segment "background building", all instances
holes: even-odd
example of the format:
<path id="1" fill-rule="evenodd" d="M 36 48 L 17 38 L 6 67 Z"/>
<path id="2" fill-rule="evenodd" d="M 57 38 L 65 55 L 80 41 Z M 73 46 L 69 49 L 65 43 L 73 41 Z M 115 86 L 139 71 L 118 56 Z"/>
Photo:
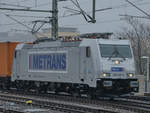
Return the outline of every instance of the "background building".
<path id="1" fill-rule="evenodd" d="M 58 36 L 76 36 L 80 34 L 77 28 L 67 27 L 59 27 L 58 30 Z M 44 28 L 43 30 L 42 28 L 42 33 L 41 33 L 36 36 L 41 37 L 51 37 L 51 30 L 52 32 L 51 28 Z"/>

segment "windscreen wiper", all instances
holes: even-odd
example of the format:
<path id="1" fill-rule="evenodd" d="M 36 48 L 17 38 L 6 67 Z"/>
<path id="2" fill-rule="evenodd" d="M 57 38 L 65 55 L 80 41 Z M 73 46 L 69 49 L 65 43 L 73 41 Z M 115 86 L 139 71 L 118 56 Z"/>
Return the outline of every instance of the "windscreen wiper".
<path id="1" fill-rule="evenodd" d="M 122 58 L 125 60 L 126 60 L 124 56 L 121 54 L 119 52 L 116 47 L 114 47 L 114 51 L 111 56 L 110 56 L 108 60 L 110 60 L 115 54 L 116 58 L 119 54 L 121 57 Z"/>
<path id="2" fill-rule="evenodd" d="M 119 53 L 116 47 L 114 47 L 114 50 L 112 54 L 109 58 L 108 60 L 109 60 L 115 55 L 117 57 Z"/>
<path id="3" fill-rule="evenodd" d="M 118 53 L 121 57 L 122 58 L 125 60 L 127 59 L 119 52 Z"/>

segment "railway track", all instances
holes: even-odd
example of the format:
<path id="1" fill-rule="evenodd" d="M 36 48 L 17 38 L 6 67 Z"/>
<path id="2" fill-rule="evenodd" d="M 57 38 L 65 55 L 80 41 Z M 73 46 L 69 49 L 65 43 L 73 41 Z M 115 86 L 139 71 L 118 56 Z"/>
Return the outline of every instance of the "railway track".
<path id="1" fill-rule="evenodd" d="M 29 113 L 33 112 L 36 113 L 44 113 L 42 112 L 47 113 L 52 113 L 54 112 L 50 112 L 52 111 L 48 109 L 42 109 L 38 107 L 35 107 L 22 104 L 8 101 L 5 100 L 5 101 L 0 100 L 0 113 Z"/>
<path id="2" fill-rule="evenodd" d="M 31 100 L 32 100 L 32 103 L 30 103 L 34 106 L 37 106 L 43 108 L 59 111 L 73 113 L 118 113 L 118 111 L 115 111 L 107 109 L 100 107 L 85 105 L 80 104 L 76 103 L 72 103 L 59 101 L 54 101 L 46 99 L 39 98 L 35 97 L 23 96 L 23 95 L 21 96 L 9 94 L 4 94 L 0 93 L 0 100 L 4 101 L 8 101 L 18 103 L 25 104 L 26 101 Z"/>
<path id="3" fill-rule="evenodd" d="M 124 113 L 131 112 L 146 113 L 150 113 L 150 101 L 147 100 L 146 102 L 143 100 L 133 99 L 136 97 L 130 98 L 119 98 L 114 101 L 102 100 L 90 100 L 86 98 L 74 98 L 69 96 L 61 95 L 61 96 L 50 94 L 40 95 L 30 94 L 26 95 L 20 94 L 6 94 L 0 93 L 0 100 L 3 99 L 5 100 L 10 99 L 10 101 L 16 101 L 16 102 L 20 101 L 23 103 L 28 100 L 32 100 L 33 101 L 33 105 L 42 107 L 46 108 L 50 108 L 55 110 L 72 112 L 75 113 L 89 113 L 87 112 L 94 113 L 102 113 L 100 112 L 109 113 L 121 113 L 126 112 Z"/>
<path id="4" fill-rule="evenodd" d="M 140 100 L 143 101 L 150 102 L 150 97 L 148 96 L 128 96 L 127 99 L 139 100 L 140 102 Z"/>
<path id="5" fill-rule="evenodd" d="M 141 101 L 129 99 L 118 99 L 115 101 L 113 101 L 113 105 L 114 104 L 119 106 L 116 106 L 121 108 L 122 107 L 124 109 L 129 110 L 134 112 L 143 113 L 150 113 L 150 101 L 148 102 Z"/>
<path id="6" fill-rule="evenodd" d="M 0 113 L 23 113 L 25 112 L 14 110 L 6 109 L 0 108 Z"/>

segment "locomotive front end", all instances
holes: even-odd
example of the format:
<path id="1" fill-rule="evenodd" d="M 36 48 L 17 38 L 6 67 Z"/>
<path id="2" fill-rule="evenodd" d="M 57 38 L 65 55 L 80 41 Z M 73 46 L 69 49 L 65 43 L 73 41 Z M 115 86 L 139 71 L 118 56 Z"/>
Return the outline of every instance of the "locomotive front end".
<path id="1" fill-rule="evenodd" d="M 97 85 L 98 89 L 102 89 L 103 90 L 102 92 L 106 94 L 113 94 L 117 95 L 128 94 L 132 92 L 138 92 L 138 88 L 139 86 L 138 81 L 135 77 L 135 66 L 133 54 L 130 44 L 130 42 L 126 40 L 122 40 L 118 41 L 113 40 L 111 41 L 106 41 L 108 42 L 102 41 L 101 40 L 99 45 L 100 57 L 100 65 L 101 69 L 100 71 L 99 80 L 97 80 Z"/>

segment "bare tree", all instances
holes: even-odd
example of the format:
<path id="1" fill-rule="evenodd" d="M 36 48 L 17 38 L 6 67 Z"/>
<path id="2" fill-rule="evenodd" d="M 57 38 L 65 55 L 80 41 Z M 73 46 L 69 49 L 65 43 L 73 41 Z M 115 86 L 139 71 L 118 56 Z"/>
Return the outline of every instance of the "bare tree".
<path id="1" fill-rule="evenodd" d="M 150 56 L 150 25 L 148 25 L 137 20 L 138 19 L 129 18 L 125 18 L 125 19 L 130 26 L 128 28 L 126 27 L 122 28 L 122 31 L 118 33 L 117 32 L 117 36 L 122 38 L 125 39 L 129 39 L 131 42 L 133 49 L 136 62 L 137 70 L 137 71 L 139 74 L 143 74 L 142 65 L 142 61 L 141 57 L 144 56 Z"/>

